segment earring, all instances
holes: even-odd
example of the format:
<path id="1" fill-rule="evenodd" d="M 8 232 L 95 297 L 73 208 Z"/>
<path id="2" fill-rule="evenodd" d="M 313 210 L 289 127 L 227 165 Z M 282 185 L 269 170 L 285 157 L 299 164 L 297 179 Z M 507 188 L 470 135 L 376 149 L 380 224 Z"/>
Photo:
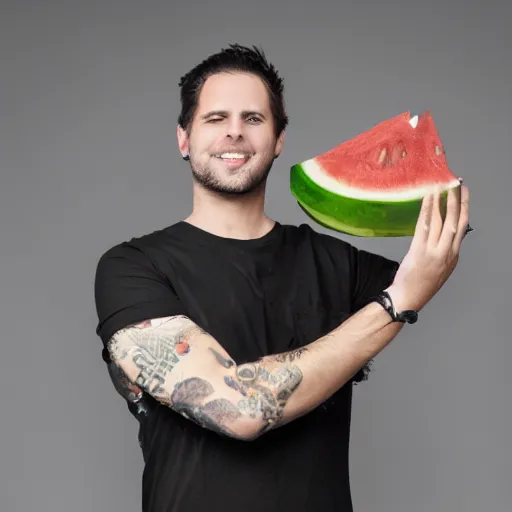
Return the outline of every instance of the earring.
<path id="1" fill-rule="evenodd" d="M 183 154 L 182 156 L 183 160 L 188 161 L 190 160 L 190 158 L 188 154 Z"/>

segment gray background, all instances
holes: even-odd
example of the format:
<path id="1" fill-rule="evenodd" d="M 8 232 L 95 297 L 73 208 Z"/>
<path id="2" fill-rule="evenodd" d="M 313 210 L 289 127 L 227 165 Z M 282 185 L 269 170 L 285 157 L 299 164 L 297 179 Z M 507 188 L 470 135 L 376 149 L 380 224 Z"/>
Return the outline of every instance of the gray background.
<path id="1" fill-rule="evenodd" d="M 2 512 L 139 511 L 142 458 L 137 443 L 137 425 L 114 391 L 101 358 L 93 298 L 93 278 L 99 254 L 117 242 L 172 224 L 189 214 L 191 202 L 190 170 L 179 157 L 175 139 L 179 77 L 204 57 L 231 42 L 262 45 L 285 78 L 290 124 L 284 153 L 277 162 L 269 184 L 268 213 L 284 223 L 309 222 L 295 204 L 288 189 L 288 166 L 328 149 L 379 121 L 406 110 L 431 109 L 447 148 L 450 165 L 472 190 L 471 219 L 475 232 L 466 240 L 460 265 L 446 286 L 424 311 L 419 323 L 406 329 L 377 359 L 370 381 L 356 387 L 351 452 L 351 474 L 356 512 L 509 511 L 512 500 L 510 422 L 510 236 L 511 54 L 511 6 L 503 1 L 343 2 L 253 2 L 250 6 L 239 2 L 91 1 L 2 1 L 0 19 L 1 84 L 0 91 L 1 224 L 0 309 L 2 349 L 0 380 L 2 402 L 0 446 L 0 507 Z M 343 237 L 358 246 L 398 259 L 405 255 L 410 239 L 368 240 Z"/>

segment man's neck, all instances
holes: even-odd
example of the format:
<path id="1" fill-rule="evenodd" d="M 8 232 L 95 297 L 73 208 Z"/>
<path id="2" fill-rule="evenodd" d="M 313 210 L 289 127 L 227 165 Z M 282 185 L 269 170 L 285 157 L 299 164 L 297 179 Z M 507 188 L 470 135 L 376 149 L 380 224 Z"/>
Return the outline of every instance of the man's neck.
<path id="1" fill-rule="evenodd" d="M 224 198 L 211 194 L 207 194 L 202 191 L 194 191 L 194 205 L 192 213 L 184 221 L 212 234 L 222 237 L 246 240 L 260 238 L 269 232 L 275 226 L 275 221 L 266 216 L 264 209 L 264 191 L 250 196 Z"/>

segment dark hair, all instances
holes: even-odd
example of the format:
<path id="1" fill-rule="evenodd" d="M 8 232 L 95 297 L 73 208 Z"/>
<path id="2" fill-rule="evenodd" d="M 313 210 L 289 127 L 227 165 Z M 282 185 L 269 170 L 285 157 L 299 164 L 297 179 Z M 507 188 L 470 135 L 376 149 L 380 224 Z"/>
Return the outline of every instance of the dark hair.
<path id="1" fill-rule="evenodd" d="M 285 111 L 283 93 L 284 89 L 283 82 L 274 66 L 268 62 L 263 51 L 255 46 L 251 48 L 245 47 L 238 44 L 232 44 L 218 52 L 208 57 L 181 78 L 179 84 L 181 91 L 181 110 L 178 120 L 179 125 L 184 129 L 188 130 L 193 119 L 202 87 L 209 76 L 223 72 L 236 71 L 252 73 L 261 78 L 265 84 L 269 93 L 270 104 L 276 129 L 276 135 L 280 134 L 286 127 L 288 123 L 288 117 Z"/>

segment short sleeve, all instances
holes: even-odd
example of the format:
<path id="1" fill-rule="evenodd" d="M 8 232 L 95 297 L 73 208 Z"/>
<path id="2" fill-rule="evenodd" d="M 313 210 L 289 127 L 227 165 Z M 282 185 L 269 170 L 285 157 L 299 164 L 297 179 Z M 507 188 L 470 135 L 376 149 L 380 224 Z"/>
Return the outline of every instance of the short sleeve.
<path id="1" fill-rule="evenodd" d="M 374 296 L 381 292 L 391 284 L 398 269 L 399 263 L 380 255 L 366 251 L 357 249 L 352 247 L 353 254 L 352 263 L 352 312 L 354 313 L 364 307 L 371 299 Z"/>
<path id="2" fill-rule="evenodd" d="M 101 339 L 105 347 L 112 336 L 119 330 L 129 325 L 149 319 L 186 313 L 171 285 L 161 273 L 156 268 L 147 254 L 137 247 L 127 242 L 110 249 L 102 255 L 97 265 L 95 277 L 94 290 L 96 309 L 98 317 L 97 334 Z"/>

